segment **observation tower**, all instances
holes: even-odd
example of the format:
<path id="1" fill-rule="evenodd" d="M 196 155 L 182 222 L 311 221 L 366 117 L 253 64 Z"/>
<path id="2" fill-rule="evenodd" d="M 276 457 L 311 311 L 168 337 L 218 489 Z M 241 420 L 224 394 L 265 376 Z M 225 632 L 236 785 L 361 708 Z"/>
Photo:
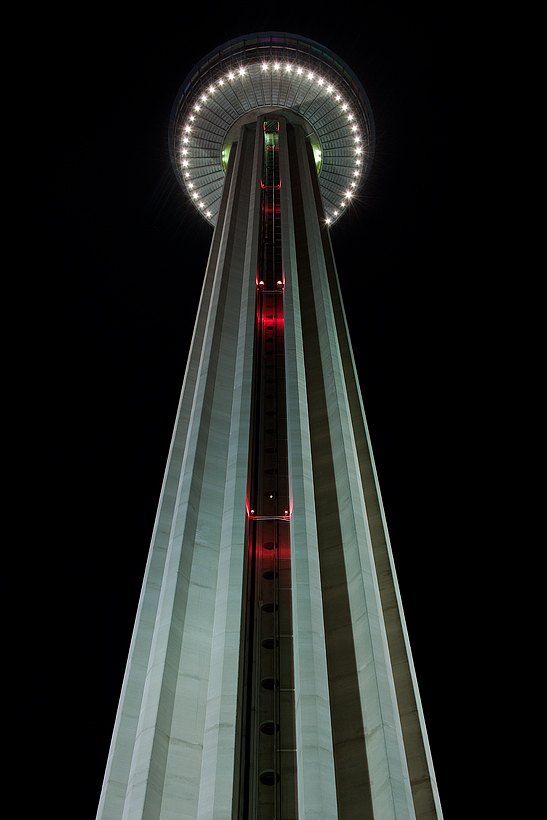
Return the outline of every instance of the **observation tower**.
<path id="1" fill-rule="evenodd" d="M 359 80 L 337 55 L 309 39 L 270 31 L 237 38 L 210 52 L 186 77 L 173 106 L 169 136 L 171 159 L 183 191 L 214 230 L 98 811 L 98 820 L 430 820 L 442 817 L 381 499 L 329 235 L 364 183 L 374 155 L 374 123 L 369 103 Z"/>

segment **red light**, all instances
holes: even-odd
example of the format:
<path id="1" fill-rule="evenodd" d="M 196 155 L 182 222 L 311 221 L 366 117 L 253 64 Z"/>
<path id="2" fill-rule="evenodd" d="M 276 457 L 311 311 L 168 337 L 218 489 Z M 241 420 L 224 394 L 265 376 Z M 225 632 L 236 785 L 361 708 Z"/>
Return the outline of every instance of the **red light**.
<path id="1" fill-rule="evenodd" d="M 254 514 L 255 510 L 254 512 L 254 509 L 251 509 L 250 512 L 252 514 Z"/>
<path id="2" fill-rule="evenodd" d="M 260 280 L 258 284 L 260 285 L 264 285 L 264 281 L 262 280 Z"/>

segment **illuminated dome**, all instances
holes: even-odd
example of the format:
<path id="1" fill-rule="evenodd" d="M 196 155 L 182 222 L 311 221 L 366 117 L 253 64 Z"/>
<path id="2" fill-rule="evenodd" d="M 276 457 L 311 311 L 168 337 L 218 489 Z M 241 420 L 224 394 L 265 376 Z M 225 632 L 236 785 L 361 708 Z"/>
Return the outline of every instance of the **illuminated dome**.
<path id="1" fill-rule="evenodd" d="M 198 210 L 211 224 L 215 225 L 229 152 L 242 124 L 253 121 L 259 113 L 282 112 L 288 120 L 302 125 L 313 147 L 327 223 L 333 224 L 341 215 L 364 181 L 371 165 L 374 147 L 374 123 L 369 102 L 359 81 L 342 60 L 329 50 L 309 39 L 288 34 L 268 32 L 248 35 L 228 42 L 211 52 L 193 68 L 180 89 L 172 110 L 169 140 L 171 157 L 179 182 Z"/>

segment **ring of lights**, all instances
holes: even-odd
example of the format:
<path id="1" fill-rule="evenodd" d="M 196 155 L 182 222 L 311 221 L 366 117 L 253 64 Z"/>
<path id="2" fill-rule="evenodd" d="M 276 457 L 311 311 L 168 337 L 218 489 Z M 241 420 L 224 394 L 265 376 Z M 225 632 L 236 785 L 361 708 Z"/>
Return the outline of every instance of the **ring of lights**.
<path id="1" fill-rule="evenodd" d="M 229 147 L 240 125 L 260 114 L 283 110 L 287 117 L 303 124 L 314 149 L 327 224 L 332 224 L 340 217 L 365 180 L 371 164 L 374 147 L 374 125 L 369 102 L 360 83 L 347 66 L 333 53 L 313 41 L 291 35 L 271 32 L 251 35 L 231 41 L 212 52 L 193 68 L 178 93 L 172 112 L 169 139 L 171 157 L 179 182 L 198 210 L 212 225 L 216 223 Z"/>

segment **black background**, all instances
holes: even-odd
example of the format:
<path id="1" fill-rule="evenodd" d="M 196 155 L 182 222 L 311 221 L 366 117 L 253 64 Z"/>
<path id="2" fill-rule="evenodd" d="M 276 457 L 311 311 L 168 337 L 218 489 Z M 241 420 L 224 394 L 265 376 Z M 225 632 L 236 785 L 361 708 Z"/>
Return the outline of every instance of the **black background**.
<path id="1" fill-rule="evenodd" d="M 445 816 L 459 816 L 453 749 L 462 731 L 461 694 L 466 688 L 462 659 L 465 637 L 459 614 L 465 592 L 461 580 L 472 518 L 462 476 L 469 460 L 466 431 L 471 396 L 465 373 L 468 342 L 475 318 L 466 298 L 470 273 L 462 263 L 464 178 L 457 160 L 461 128 L 461 77 L 456 78 L 457 22 L 451 12 L 431 5 L 387 3 L 348 7 L 319 3 L 285 12 L 257 4 L 91 7 L 72 18 L 43 11 L 44 38 L 37 55 L 30 115 L 34 157 L 36 244 L 43 262 L 32 278 L 40 305 L 30 426 L 39 448 L 38 495 L 48 499 L 39 526 L 36 568 L 40 612 L 33 708 L 45 730 L 45 758 L 66 774 L 54 787 L 61 815 L 89 820 L 95 816 L 138 599 L 212 232 L 177 186 L 168 155 L 167 134 L 172 102 L 185 75 L 209 50 L 243 33 L 270 30 L 292 32 L 317 40 L 344 59 L 360 79 L 370 99 L 376 123 L 377 144 L 373 168 L 365 188 L 331 233 L 357 364 Z"/>

